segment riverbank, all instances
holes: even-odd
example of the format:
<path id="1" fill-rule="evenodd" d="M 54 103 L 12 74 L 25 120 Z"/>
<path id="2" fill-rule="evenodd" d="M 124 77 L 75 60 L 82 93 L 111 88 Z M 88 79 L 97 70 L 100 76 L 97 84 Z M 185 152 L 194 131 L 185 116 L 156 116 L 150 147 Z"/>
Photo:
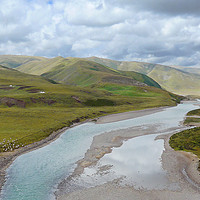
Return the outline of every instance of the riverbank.
<path id="1" fill-rule="evenodd" d="M 11 152 L 7 152 L 3 153 L 0 154 L 0 191 L 5 181 L 6 175 L 6 170 L 12 163 L 17 157 L 25 153 L 29 152 L 47 145 L 55 140 L 63 133 L 68 129 L 81 124 L 92 121 L 96 121 L 96 123 L 102 123 L 101 120 L 105 120 L 103 118 L 108 116 L 103 116 L 105 117 L 101 117 L 94 119 L 88 119 L 82 122 L 76 123 L 70 126 L 71 127 L 66 127 L 62 129 L 52 133 L 51 135 L 44 139 L 40 141 L 15 150 L 16 151 Z M 111 117 L 110 119 L 114 118 L 119 121 L 119 120 L 137 117 L 146 115 L 161 111 L 165 108 L 163 107 L 158 107 L 160 108 L 155 108 L 147 109 L 136 111 L 131 111 L 123 113 L 107 115 Z"/>
<path id="2" fill-rule="evenodd" d="M 149 200 L 162 199 L 166 200 L 170 199 L 183 200 L 181 199 L 191 200 L 189 199 L 198 200 L 200 197 L 200 180 L 199 171 L 197 171 L 198 162 L 198 158 L 194 155 L 190 153 L 174 151 L 169 145 L 169 139 L 178 129 L 170 129 L 168 134 L 159 136 L 155 139 L 160 139 L 164 140 L 164 145 L 165 149 L 162 155 L 162 167 L 167 173 L 167 177 L 170 183 L 178 183 L 178 186 L 171 189 L 158 190 L 154 189 L 154 190 L 141 189 L 137 190 L 130 186 L 121 186 L 116 179 L 108 183 L 90 188 L 80 188 L 70 191 L 66 195 L 66 187 L 71 186 L 70 181 L 75 178 L 79 177 L 83 172 L 85 168 L 95 166 L 99 159 L 103 157 L 106 154 L 111 152 L 113 147 L 118 147 L 122 145 L 124 140 L 148 134 L 154 134 L 159 133 L 155 125 L 147 127 L 145 130 L 141 126 L 130 128 L 123 130 L 112 131 L 112 132 L 102 134 L 94 137 L 91 147 L 86 153 L 84 158 L 77 162 L 77 166 L 72 176 L 60 183 L 58 192 L 57 193 L 57 200 L 74 200 L 79 199 L 84 200 L 88 199 L 109 200 L 107 199 L 118 200 L 124 199 L 128 200 L 136 199 L 142 199 Z M 129 119 L 124 114 L 111 115 L 105 117 L 101 117 L 96 123 L 101 123 L 112 122 L 124 119 Z M 136 112 L 140 116 L 144 116 L 141 114 L 146 112 Z M 133 114 L 135 111 L 127 114 L 132 118 L 131 113 Z M 182 123 L 180 129 L 184 127 Z M 124 115 L 125 118 L 121 117 Z"/>
<path id="3" fill-rule="evenodd" d="M 120 121 L 124 120 L 131 119 L 135 118 L 140 117 L 151 114 L 158 112 L 163 111 L 163 109 L 168 108 L 168 106 L 165 107 L 153 108 L 141 110 L 132 111 L 120 113 L 108 115 L 106 116 L 99 117 L 96 122 L 98 124 L 108 123 Z"/>
<path id="4" fill-rule="evenodd" d="M 6 170 L 18 156 L 43 147 L 49 144 L 54 141 L 62 134 L 68 129 L 82 124 L 88 122 L 92 121 L 92 119 L 88 119 L 82 122 L 76 123 L 75 123 L 69 127 L 65 127 L 59 130 L 54 132 L 46 138 L 40 141 L 36 142 L 33 143 L 24 147 L 22 147 L 13 151 L 14 152 L 8 152 L 0 153 L 0 192 L 5 182 L 6 176 Z"/>

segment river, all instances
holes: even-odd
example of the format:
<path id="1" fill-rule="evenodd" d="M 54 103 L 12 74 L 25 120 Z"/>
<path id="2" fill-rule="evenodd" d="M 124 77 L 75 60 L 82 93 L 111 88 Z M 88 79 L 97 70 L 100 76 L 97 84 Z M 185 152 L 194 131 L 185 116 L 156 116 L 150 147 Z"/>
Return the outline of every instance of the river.
<path id="1" fill-rule="evenodd" d="M 62 179 L 66 178 L 72 173 L 76 166 L 75 162 L 84 157 L 85 153 L 90 146 L 92 142 L 93 137 L 102 133 L 121 129 L 125 129 L 136 126 L 144 126 L 157 124 L 155 125 L 159 127 L 161 133 L 170 128 L 180 128 L 180 122 L 183 121 L 185 114 L 191 110 L 196 109 L 199 107 L 190 103 L 184 103 L 175 107 L 167 108 L 162 111 L 141 117 L 110 123 L 103 124 L 87 123 L 71 128 L 65 132 L 56 140 L 44 147 L 22 155 L 17 158 L 7 170 L 6 182 L 2 189 L 1 198 L 3 200 L 46 200 L 55 199 L 54 193 Z M 164 149 L 163 142 L 157 142 L 158 151 L 156 151 L 157 155 L 157 159 L 152 159 L 152 167 L 156 170 L 154 161 L 157 162 L 160 158 Z M 114 164 L 112 156 L 116 157 L 116 153 L 113 149 L 113 153 L 109 157 L 105 156 L 101 162 L 108 162 Z M 147 141 L 146 144 L 147 146 L 155 140 L 148 136 L 142 136 L 142 139 Z M 121 163 L 117 166 L 116 164 L 115 173 L 121 167 Z M 131 165 L 130 163 L 122 167 L 127 167 Z M 141 172 L 145 171 L 141 167 Z M 124 145 L 123 148 L 118 148 L 123 151 Z M 158 165 L 158 171 L 161 169 Z M 123 163 L 124 159 L 119 162 Z M 152 140 L 149 143 L 148 140 Z M 144 159 L 145 161 L 145 154 Z"/>

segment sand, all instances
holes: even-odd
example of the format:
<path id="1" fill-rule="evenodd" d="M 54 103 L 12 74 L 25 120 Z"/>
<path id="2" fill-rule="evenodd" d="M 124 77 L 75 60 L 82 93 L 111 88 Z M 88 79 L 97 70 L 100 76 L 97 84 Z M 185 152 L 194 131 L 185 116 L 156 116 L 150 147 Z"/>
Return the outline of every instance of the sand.
<path id="1" fill-rule="evenodd" d="M 167 106 L 165 107 L 154 108 L 141 110 L 136 111 L 132 111 L 121 113 L 113 114 L 101 117 L 99 117 L 96 123 L 98 124 L 107 123 L 115 122 L 129 119 L 133 119 L 134 118 L 143 116 L 152 114 L 158 112 L 162 111 L 165 108 L 167 108 Z"/>
<path id="2" fill-rule="evenodd" d="M 171 135 L 175 133 L 171 130 L 173 133 L 158 136 L 157 139 L 163 139 L 164 143 L 165 149 L 162 155 L 162 167 L 167 173 L 167 177 L 170 183 L 178 183 L 179 187 L 174 189 L 152 190 L 143 189 L 137 190 L 133 187 L 129 186 L 121 186 L 117 180 L 94 187 L 90 188 L 76 188 L 70 191 L 66 191 L 72 179 L 81 175 L 86 167 L 95 166 L 99 159 L 100 159 L 106 154 L 112 151 L 112 147 L 118 147 L 122 145 L 124 140 L 148 134 L 153 134 L 158 133 L 155 124 L 154 126 L 150 126 L 145 130 L 140 126 L 123 130 L 114 131 L 96 136 L 94 138 L 91 146 L 86 153 L 84 158 L 77 162 L 77 166 L 73 174 L 65 180 L 60 183 L 58 187 L 59 190 L 56 193 L 58 200 L 120 200 L 124 199 L 129 200 L 141 199 L 146 200 L 191 200 L 200 200 L 200 173 L 197 169 L 199 159 L 194 154 L 183 152 L 177 152 L 170 148 L 168 141 Z M 104 123 L 111 122 L 142 116 L 156 112 L 162 111 L 162 109 L 150 109 L 152 110 L 135 111 L 126 113 L 111 115 L 105 117 L 101 117 L 96 123 Z"/>

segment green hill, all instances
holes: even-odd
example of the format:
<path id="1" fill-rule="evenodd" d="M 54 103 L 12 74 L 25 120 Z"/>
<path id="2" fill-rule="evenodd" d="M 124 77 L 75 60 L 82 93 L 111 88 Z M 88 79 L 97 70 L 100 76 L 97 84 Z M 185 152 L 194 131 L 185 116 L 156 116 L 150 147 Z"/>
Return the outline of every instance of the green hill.
<path id="1" fill-rule="evenodd" d="M 22 65 L 23 64 L 24 64 L 34 61 L 34 62 L 38 62 L 46 60 L 48 60 L 48 59 L 43 57 L 29 56 L 13 55 L 0 55 L 0 65 L 2 65 L 6 67 L 13 68 L 15 68 Z"/>
<path id="2" fill-rule="evenodd" d="M 91 58 L 87 58 L 87 60 L 94 61 L 98 63 L 103 64 L 109 67 L 111 67 L 115 69 L 126 71 L 134 71 L 145 74 L 146 75 L 150 77 L 154 80 L 161 85 L 161 87 L 171 92 L 173 92 L 177 94 L 186 95 L 200 95 L 200 75 L 182 71 L 183 70 L 172 68 L 172 67 L 155 64 L 146 63 L 138 62 L 116 61 L 101 58 L 93 57 L 89 57 Z"/>
<path id="3" fill-rule="evenodd" d="M 25 73 L 36 75 L 40 75 L 50 70 L 56 66 L 63 63 L 64 62 L 69 60 L 62 57 L 56 57 L 56 58 L 40 60 L 33 60 L 29 62 L 25 63 L 24 63 L 17 67 L 17 71 L 18 70 Z"/>
<path id="4" fill-rule="evenodd" d="M 141 82 L 147 85 L 156 87 L 160 88 L 160 85 L 150 78 L 145 75 L 135 72 L 126 72 L 118 70 L 115 70 L 104 65 L 91 61 L 85 59 L 77 58 L 70 58 L 56 57 L 56 58 L 40 60 L 32 60 L 29 62 L 23 63 L 18 67 L 16 69 L 22 72 L 30 74 L 39 75 L 43 76 L 61 83 L 72 85 L 86 86 L 97 83 L 102 82 L 112 82 L 124 84 L 135 85 L 141 85 L 140 81 Z"/>
<path id="5" fill-rule="evenodd" d="M 59 65 L 58 65 L 42 75 L 42 76 L 53 80 L 59 82 L 72 85 L 87 86 L 94 84 L 98 84 L 102 82 L 122 84 L 127 85 L 131 85 L 142 86 L 147 85 L 156 87 L 160 88 L 159 84 L 158 84 L 153 80 L 145 75 L 139 73 L 133 72 L 127 72 L 116 70 L 114 70 L 105 66 L 92 61 L 88 61 L 84 59 L 74 58 L 69 60 L 68 60 Z"/>
<path id="6" fill-rule="evenodd" d="M 92 87 L 82 87 L 60 84 L 40 76 L 26 74 L 10 68 L 0 66 L 0 152 L 11 151 L 15 149 L 40 140 L 47 137 L 54 131 L 70 125 L 73 123 L 82 121 L 89 118 L 93 118 L 110 113 L 114 113 L 147 108 L 165 106 L 170 106 L 175 105 L 179 100 L 181 98 L 159 88 L 142 85 L 134 86 L 108 82 L 101 82 L 95 86 L 93 83 Z M 89 62 L 88 67 L 92 71 L 96 71 L 103 74 L 111 73 L 109 69 L 97 64 L 90 66 L 91 62 Z M 111 70 L 114 77 L 117 72 Z M 78 61 L 80 65 L 83 61 Z M 58 71 L 59 67 L 56 68 Z"/>
<path id="7" fill-rule="evenodd" d="M 77 58 L 68 58 L 58 57 L 50 59 L 48 58 L 25 56 L 0 56 L 0 63 L 4 63 L 4 65 L 10 67 L 15 68 L 20 71 L 26 73 L 37 75 L 42 75 L 47 77 L 63 83 L 75 85 L 86 86 L 99 82 L 103 82 L 132 83 L 132 79 L 139 81 L 151 86 L 159 87 L 159 85 L 163 88 L 169 91 L 177 94 L 186 95 L 200 95 L 200 76 L 197 68 L 194 72 L 194 70 L 189 68 L 183 68 L 177 69 L 172 67 L 155 64 L 146 63 L 140 62 L 136 62 L 118 61 L 100 58 L 96 57 L 92 57 L 83 59 Z M 105 67 L 103 67 L 98 71 L 92 67 L 88 66 L 98 65 L 93 62 L 112 68 L 112 69 L 105 71 Z M 91 61 L 94 63 L 84 63 L 83 65 L 83 60 L 87 61 Z M 141 73 L 148 76 L 144 76 L 134 73 L 135 72 Z M 151 79 L 147 78 L 150 77 Z"/>

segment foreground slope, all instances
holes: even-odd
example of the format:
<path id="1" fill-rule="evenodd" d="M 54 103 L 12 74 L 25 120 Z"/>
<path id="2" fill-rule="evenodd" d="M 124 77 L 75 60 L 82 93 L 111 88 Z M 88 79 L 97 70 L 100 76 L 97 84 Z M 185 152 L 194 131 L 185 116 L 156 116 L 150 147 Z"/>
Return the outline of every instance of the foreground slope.
<path id="1" fill-rule="evenodd" d="M 109 83 L 102 83 L 93 88 L 72 86 L 60 84 L 56 84 L 54 81 L 46 79 L 40 76 L 26 74 L 6 67 L 0 66 L 0 148 L 0 152 L 11 151 L 15 149 L 40 140 L 49 136 L 52 132 L 80 121 L 90 118 L 111 113 L 155 107 L 175 105 L 179 97 L 158 88 L 147 86 L 133 86 L 121 84 Z"/>
<path id="2" fill-rule="evenodd" d="M 125 71 L 134 71 L 139 72 L 145 74 L 153 79 L 157 82 L 165 89 L 172 92 L 183 95 L 200 95 L 200 75 L 195 74 L 191 73 L 185 72 L 181 70 L 166 66 L 155 64 L 137 62 L 115 61 L 107 59 L 99 58 L 95 57 L 91 57 L 86 59 L 97 62 L 113 68 Z"/>

